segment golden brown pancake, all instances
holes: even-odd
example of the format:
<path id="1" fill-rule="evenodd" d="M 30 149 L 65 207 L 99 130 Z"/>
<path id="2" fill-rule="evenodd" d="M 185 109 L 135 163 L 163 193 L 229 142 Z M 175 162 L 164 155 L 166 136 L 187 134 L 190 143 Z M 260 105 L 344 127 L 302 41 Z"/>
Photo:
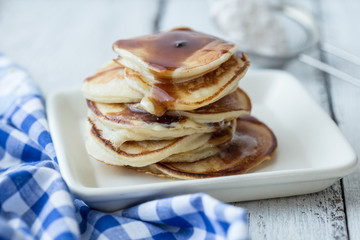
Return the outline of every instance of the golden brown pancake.
<path id="1" fill-rule="evenodd" d="M 86 147 L 89 154 L 95 158 L 108 164 L 121 166 L 126 165 L 136 167 L 143 167 L 159 161 L 177 153 L 189 151 L 198 148 L 207 143 L 211 136 L 211 133 L 198 134 L 194 134 L 177 138 L 166 140 L 133 141 L 126 142 L 120 145 L 116 145 L 111 141 L 103 136 L 103 134 L 92 122 L 88 122 L 88 131 L 89 135 L 87 137 Z"/>
<path id="2" fill-rule="evenodd" d="M 184 116 L 166 115 L 159 117 L 137 109 L 133 109 L 131 104 L 104 104 L 93 102 L 88 100 L 87 103 L 90 110 L 88 116 L 97 127 L 99 129 L 105 131 L 110 131 L 112 135 L 114 135 L 112 139 L 120 144 L 121 142 L 128 141 L 156 140 L 171 139 L 191 134 L 212 132 L 217 130 L 218 126 L 213 123 L 198 123 L 189 118 Z"/>
<path id="3" fill-rule="evenodd" d="M 237 91 L 228 95 L 216 102 L 210 105 L 192 112 L 170 112 L 160 117 L 155 116 L 137 108 L 137 104 L 125 104 L 117 103 L 113 104 L 99 103 L 87 100 L 88 107 L 91 110 L 88 115 L 89 119 L 101 130 L 106 133 L 110 131 L 112 136 L 109 139 L 115 143 L 120 144 L 126 141 L 161 140 L 174 138 L 197 133 L 215 132 L 219 129 L 218 125 L 236 118 L 241 115 L 249 114 L 251 106 L 249 98 L 242 90 L 238 89 Z"/>
<path id="4" fill-rule="evenodd" d="M 231 121 L 233 122 L 228 122 L 225 126 L 221 126 L 221 130 L 217 132 L 212 133 L 211 137 L 207 143 L 199 148 L 189 151 L 172 155 L 165 159 L 160 162 L 192 162 L 212 156 L 218 153 L 225 148 L 228 143 L 232 140 L 233 133 L 235 132 L 236 126 L 236 120 Z"/>
<path id="5" fill-rule="evenodd" d="M 167 158 L 161 161 L 161 162 L 166 163 L 170 163 L 183 162 L 181 163 L 188 162 L 194 162 L 217 154 L 222 150 L 216 146 L 208 146 L 208 144 L 207 144 L 201 147 L 187 152 L 175 154 L 170 156 Z"/>
<path id="6" fill-rule="evenodd" d="M 129 68 L 133 69 L 141 74 L 148 83 L 177 83 L 186 81 L 200 76 L 215 69 L 221 64 L 228 60 L 236 51 L 237 48 L 235 44 L 229 43 L 221 39 L 209 35 L 194 31 L 188 28 L 183 27 L 173 29 L 169 31 L 123 40 L 116 41 L 113 45 L 113 49 L 119 56 L 118 62 Z"/>
<path id="7" fill-rule="evenodd" d="M 156 163 L 155 167 L 163 173 L 171 177 L 181 179 L 192 179 L 225 176 L 245 173 L 250 169 L 271 158 L 275 152 L 277 147 L 277 141 L 275 136 L 271 130 L 266 125 L 254 118 L 249 116 L 238 118 L 236 132 L 229 146 L 223 151 L 216 155 L 191 163 L 184 162 L 172 163 Z"/>
<path id="8" fill-rule="evenodd" d="M 111 61 L 97 71 L 94 75 L 88 78 L 84 81 L 82 90 L 85 98 L 95 101 L 100 102 L 110 103 L 123 102 L 136 102 L 140 101 L 143 97 L 141 93 L 136 91 L 129 87 L 127 83 L 124 78 L 124 67 L 113 61 Z"/>
<path id="9" fill-rule="evenodd" d="M 160 116 L 164 114 L 167 110 L 174 111 L 189 111 L 200 108 L 215 102 L 230 93 L 236 90 L 239 81 L 245 74 L 249 66 L 249 62 L 246 55 L 238 52 L 227 61 L 218 67 L 217 69 L 202 76 L 183 83 L 171 84 L 148 84 L 141 74 L 129 68 L 125 68 L 125 77 L 130 87 L 140 92 L 144 95 L 140 103 L 144 110 L 155 115 Z"/>
<path id="10" fill-rule="evenodd" d="M 236 91 L 225 96 L 217 101 L 213 103 L 197 109 L 190 111 L 170 111 L 166 114 L 173 115 L 178 116 L 178 115 L 187 117 L 197 122 L 203 123 L 216 122 L 235 119 L 240 116 L 250 115 L 251 109 L 251 102 L 249 97 L 244 91 L 239 88 L 238 87 Z"/>

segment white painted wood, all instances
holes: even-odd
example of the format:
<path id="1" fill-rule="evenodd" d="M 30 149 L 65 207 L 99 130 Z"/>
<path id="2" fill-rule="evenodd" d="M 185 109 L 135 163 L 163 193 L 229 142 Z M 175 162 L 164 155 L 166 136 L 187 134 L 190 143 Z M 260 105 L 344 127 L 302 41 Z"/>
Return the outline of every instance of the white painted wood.
<path id="1" fill-rule="evenodd" d="M 270 200 L 254 201 L 242 203 L 236 203 L 236 205 L 247 208 L 249 212 L 250 226 L 250 232 L 253 239 L 290 239 L 294 240 L 299 239 L 345 239 L 347 235 L 345 221 L 344 222 L 345 215 L 341 198 L 341 185 L 338 183 L 323 191 L 318 193 L 293 197 L 276 199 Z"/>
<path id="2" fill-rule="evenodd" d="M 323 191 L 318 193 L 294 197 L 237 203 L 235 205 L 241 206 L 247 208 L 249 212 L 250 226 L 250 231 L 253 239 L 330 239 L 334 238 L 343 239 L 347 237 L 344 207 L 340 182 L 338 182 L 331 187 Z M 185 25 L 204 32 L 217 35 L 221 35 L 207 14 L 203 13 L 199 16 L 199 8 L 203 11 L 207 8 L 206 1 L 178 1 L 174 0 L 168 2 L 163 20 L 161 25 L 161 29 L 167 29 L 179 25 Z M 285 69 L 296 76 L 319 104 L 330 114 L 329 100 L 324 83 L 324 74 L 312 68 L 297 61 L 291 61 Z M 302 1 L 301 6 L 317 14 L 313 1 Z M 311 53 L 317 57 L 317 52 Z M 183 12 L 189 12 L 185 16 Z"/>
<path id="3" fill-rule="evenodd" d="M 73 87 L 80 88 L 84 78 L 89 76 L 102 65 L 116 56 L 112 50 L 112 43 L 118 39 L 151 33 L 157 7 L 157 0 L 125 1 L 89 1 L 85 0 L 75 1 L 68 0 L 60 1 L 46 1 L 38 0 L 30 1 L 22 0 L 8 1 L 2 0 L 0 4 L 0 50 L 30 72 L 34 80 L 38 83 L 45 95 L 56 89 Z"/>
<path id="4" fill-rule="evenodd" d="M 323 10 L 323 30 L 324 40 L 353 54 L 360 56 L 360 35 L 359 16 L 360 2 L 355 0 L 340 1 L 332 0 L 330 1 L 322 1 L 321 7 Z M 360 155 L 360 89 L 343 82 L 339 81 L 335 77 L 330 77 L 331 85 L 331 90 L 334 112 L 336 118 L 341 129 L 354 148 L 358 156 Z M 344 188 L 348 227 L 349 233 L 351 239 L 359 239 L 360 233 L 360 168 L 356 172 L 344 178 Z M 360 83 L 360 67 L 330 55 L 326 55 L 330 64 L 354 76 L 357 76 Z"/>

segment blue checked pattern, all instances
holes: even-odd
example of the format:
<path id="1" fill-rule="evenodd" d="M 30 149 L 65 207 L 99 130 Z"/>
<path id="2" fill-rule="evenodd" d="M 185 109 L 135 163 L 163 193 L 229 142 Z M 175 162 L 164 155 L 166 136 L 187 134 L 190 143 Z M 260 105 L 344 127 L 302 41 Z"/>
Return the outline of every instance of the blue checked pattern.
<path id="1" fill-rule="evenodd" d="M 82 201 L 72 196 L 60 174 L 54 149 L 47 125 L 44 103 L 39 91 L 34 85 L 26 72 L 4 56 L 0 54 L 0 239 L 249 239 L 247 217 L 247 212 L 243 209 L 223 203 L 205 194 L 191 194 L 150 201 L 136 206 L 109 214 L 97 211 L 90 208 Z"/>

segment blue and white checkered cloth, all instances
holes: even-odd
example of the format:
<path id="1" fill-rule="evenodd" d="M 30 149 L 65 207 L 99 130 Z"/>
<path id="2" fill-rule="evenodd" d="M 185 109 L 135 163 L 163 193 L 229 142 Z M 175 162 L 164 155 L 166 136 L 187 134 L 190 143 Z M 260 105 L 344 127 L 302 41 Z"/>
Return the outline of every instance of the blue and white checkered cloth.
<path id="1" fill-rule="evenodd" d="M 225 204 L 205 194 L 191 194 L 156 200 L 110 214 L 97 211 L 90 208 L 82 201 L 73 197 L 70 192 L 60 174 L 54 149 L 48 129 L 43 99 L 26 72 L 4 56 L 0 54 L 0 239 L 249 239 L 247 218 L 247 214 L 244 209 Z"/>

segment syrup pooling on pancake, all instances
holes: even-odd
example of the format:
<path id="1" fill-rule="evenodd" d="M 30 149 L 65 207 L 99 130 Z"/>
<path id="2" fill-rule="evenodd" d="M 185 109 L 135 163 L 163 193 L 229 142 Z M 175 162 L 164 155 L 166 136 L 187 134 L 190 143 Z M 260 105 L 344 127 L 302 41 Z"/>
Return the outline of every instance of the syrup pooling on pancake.
<path id="1" fill-rule="evenodd" d="M 118 53 L 120 57 L 118 61 L 126 66 L 135 70 L 141 73 L 147 81 L 151 82 L 170 83 L 182 82 L 204 74 L 216 68 L 230 57 L 236 50 L 236 46 L 221 39 L 205 34 L 193 31 L 188 28 L 175 28 L 175 29 L 165 32 L 124 40 L 118 40 L 113 45 L 114 51 Z"/>

